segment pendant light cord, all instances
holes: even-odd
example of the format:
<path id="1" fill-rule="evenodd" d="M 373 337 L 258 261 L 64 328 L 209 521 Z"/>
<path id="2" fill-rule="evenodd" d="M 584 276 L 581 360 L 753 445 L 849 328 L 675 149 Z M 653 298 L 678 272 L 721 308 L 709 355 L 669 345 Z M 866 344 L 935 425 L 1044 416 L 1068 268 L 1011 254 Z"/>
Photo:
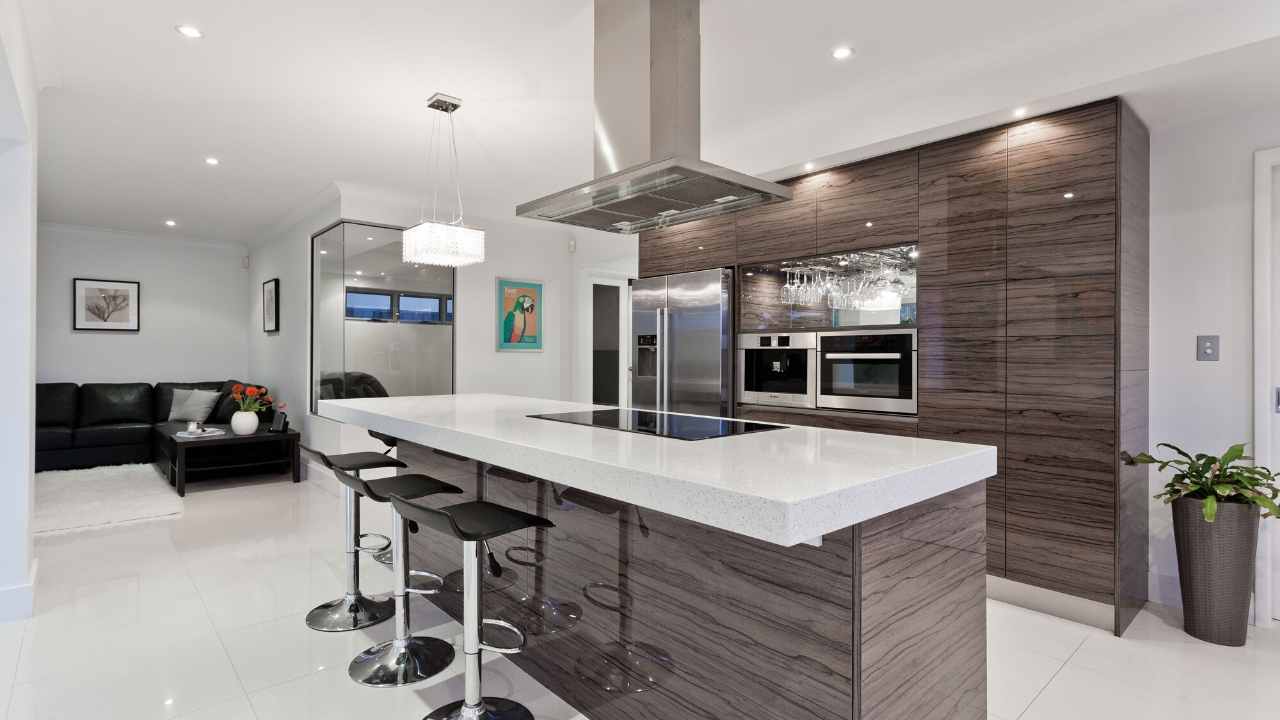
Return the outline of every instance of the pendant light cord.
<path id="1" fill-rule="evenodd" d="M 432 117 L 432 123 L 426 156 L 426 166 L 431 189 L 432 209 L 431 221 L 438 222 L 440 167 L 442 161 L 440 152 L 437 148 L 437 139 L 441 133 L 441 126 L 439 114 Z M 450 164 L 450 180 L 455 184 L 457 208 L 457 216 L 450 220 L 449 224 L 463 225 L 463 205 L 455 126 L 452 112 L 448 112 Z M 425 202 L 420 205 L 420 222 L 426 222 Z"/>

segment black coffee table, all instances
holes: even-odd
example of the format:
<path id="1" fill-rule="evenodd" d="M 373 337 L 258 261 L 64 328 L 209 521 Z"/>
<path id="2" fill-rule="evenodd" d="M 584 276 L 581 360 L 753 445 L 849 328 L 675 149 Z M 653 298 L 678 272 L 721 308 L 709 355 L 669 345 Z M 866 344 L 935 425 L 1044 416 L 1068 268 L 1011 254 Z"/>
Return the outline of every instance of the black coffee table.
<path id="1" fill-rule="evenodd" d="M 180 496 L 185 496 L 185 487 L 189 476 L 205 474 L 227 474 L 233 471 L 251 473 L 283 468 L 287 464 L 295 483 L 300 481 L 300 433 L 293 430 L 278 433 L 268 431 L 264 424 L 254 434 L 239 436 L 234 434 L 228 425 L 210 424 L 205 426 L 225 430 L 223 435 L 201 438 L 180 438 L 177 433 L 186 430 L 186 423 L 156 423 L 154 430 L 158 462 L 162 463 L 166 475 Z"/>

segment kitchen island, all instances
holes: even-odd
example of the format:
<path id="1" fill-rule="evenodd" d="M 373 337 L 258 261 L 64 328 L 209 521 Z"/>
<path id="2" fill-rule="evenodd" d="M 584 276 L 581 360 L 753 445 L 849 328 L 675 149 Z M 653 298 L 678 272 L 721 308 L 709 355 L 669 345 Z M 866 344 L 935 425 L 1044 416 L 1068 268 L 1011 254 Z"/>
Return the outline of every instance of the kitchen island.
<path id="1" fill-rule="evenodd" d="M 986 718 L 984 480 L 997 472 L 993 447 L 803 427 L 691 441 L 543 420 L 529 415 L 591 410 L 591 405 L 495 395 L 455 395 L 320 401 L 320 415 L 401 438 L 400 457 L 412 467 L 463 486 L 470 495 L 547 516 L 556 527 L 503 538 L 492 548 L 507 570 L 486 580 L 485 615 L 515 623 L 528 634 L 528 646 L 511 660 L 593 720 L 748 717 L 907 720 Z M 412 567 L 449 575 L 461 565 L 460 548 L 447 539 L 423 532 L 412 540 Z M 432 600 L 457 618 L 462 607 L 459 593 L 443 592 Z"/>

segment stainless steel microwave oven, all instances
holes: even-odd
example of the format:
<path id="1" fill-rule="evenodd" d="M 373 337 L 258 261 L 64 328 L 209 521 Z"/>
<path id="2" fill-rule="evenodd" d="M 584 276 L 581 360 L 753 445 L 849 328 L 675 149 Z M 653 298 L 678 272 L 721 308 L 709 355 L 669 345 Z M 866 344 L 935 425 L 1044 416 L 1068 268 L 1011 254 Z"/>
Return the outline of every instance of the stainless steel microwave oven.
<path id="1" fill-rule="evenodd" d="M 738 400 L 744 403 L 806 408 L 814 408 L 816 400 L 816 334 L 812 332 L 801 333 L 742 334 L 738 336 Z"/>
<path id="2" fill-rule="evenodd" d="M 915 329 L 869 329 L 818 333 L 816 406 L 820 408 L 911 414 L 917 414 L 918 381 L 917 334 Z"/>

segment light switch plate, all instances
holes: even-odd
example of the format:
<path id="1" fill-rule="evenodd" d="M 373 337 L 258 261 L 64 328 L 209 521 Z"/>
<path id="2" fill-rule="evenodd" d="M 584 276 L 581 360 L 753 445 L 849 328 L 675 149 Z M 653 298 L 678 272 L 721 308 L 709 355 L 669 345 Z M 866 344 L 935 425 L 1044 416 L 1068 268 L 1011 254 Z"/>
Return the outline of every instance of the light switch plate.
<path id="1" fill-rule="evenodd" d="M 1220 336 L 1216 335 L 1199 335 L 1196 339 L 1196 357 L 1197 361 L 1219 361 L 1220 348 L 1219 344 Z"/>

